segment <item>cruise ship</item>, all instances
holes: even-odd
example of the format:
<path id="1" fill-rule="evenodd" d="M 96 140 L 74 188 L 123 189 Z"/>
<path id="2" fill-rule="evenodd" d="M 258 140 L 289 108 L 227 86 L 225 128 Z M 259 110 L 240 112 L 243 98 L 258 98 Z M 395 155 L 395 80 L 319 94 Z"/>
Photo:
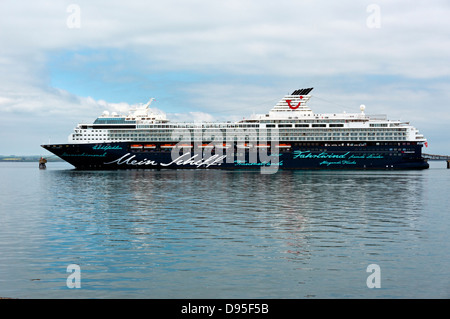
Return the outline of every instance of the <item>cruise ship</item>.
<path id="1" fill-rule="evenodd" d="M 92 123 L 77 124 L 67 143 L 42 145 L 42 147 L 81 170 L 120 169 L 177 169 L 181 168 L 200 169 L 310 169 L 427 169 L 429 165 L 422 155 L 422 147 L 427 145 L 427 139 L 410 123 L 397 120 L 390 120 L 384 115 L 367 115 L 364 104 L 360 106 L 360 112 L 319 114 L 313 112 L 308 105 L 313 87 L 296 90 L 285 96 L 266 114 L 253 115 L 246 119 L 235 122 L 170 122 L 165 115 L 154 111 L 150 108 L 153 98 L 146 104 L 135 107 L 127 115 L 105 112 Z"/>

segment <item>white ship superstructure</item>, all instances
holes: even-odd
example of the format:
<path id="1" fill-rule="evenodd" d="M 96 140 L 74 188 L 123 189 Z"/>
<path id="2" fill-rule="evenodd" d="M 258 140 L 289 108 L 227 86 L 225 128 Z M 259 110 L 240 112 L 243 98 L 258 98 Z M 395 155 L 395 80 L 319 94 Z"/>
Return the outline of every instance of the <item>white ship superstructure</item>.
<path id="1" fill-rule="evenodd" d="M 262 139 L 271 141 L 270 129 L 278 129 L 278 141 L 293 142 L 297 141 L 306 142 L 326 141 L 331 143 L 388 142 L 412 142 L 423 143 L 427 141 L 418 130 L 407 122 L 396 120 L 388 120 L 385 115 L 366 115 L 364 105 L 360 106 L 361 113 L 340 113 L 318 114 L 313 112 L 306 104 L 310 99 L 309 89 L 303 89 L 304 94 L 299 90 L 285 96 L 266 114 L 254 115 L 248 119 L 233 123 L 227 122 L 218 123 L 214 122 L 204 123 L 173 123 L 166 119 L 164 114 L 154 113 L 150 107 L 150 102 L 133 110 L 127 115 L 119 115 L 114 113 L 104 112 L 93 124 L 79 124 L 69 138 L 69 143 L 103 143 L 126 142 L 174 142 L 174 137 L 179 132 L 178 140 L 182 139 L 181 134 L 187 130 L 191 131 L 192 141 L 197 141 L 195 132 L 201 130 L 204 137 L 209 138 L 201 142 L 208 142 L 218 136 L 225 138 L 230 135 L 236 136 L 238 141 L 256 141 Z"/>

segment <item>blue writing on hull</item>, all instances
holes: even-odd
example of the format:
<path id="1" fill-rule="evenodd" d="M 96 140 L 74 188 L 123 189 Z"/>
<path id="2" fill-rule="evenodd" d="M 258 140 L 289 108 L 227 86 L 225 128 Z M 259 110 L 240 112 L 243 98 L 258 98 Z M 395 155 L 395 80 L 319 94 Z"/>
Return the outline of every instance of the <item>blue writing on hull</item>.
<path id="1" fill-rule="evenodd" d="M 122 150 L 122 147 L 117 145 L 116 146 L 104 145 L 96 145 L 92 147 L 92 149 L 97 150 Z"/>

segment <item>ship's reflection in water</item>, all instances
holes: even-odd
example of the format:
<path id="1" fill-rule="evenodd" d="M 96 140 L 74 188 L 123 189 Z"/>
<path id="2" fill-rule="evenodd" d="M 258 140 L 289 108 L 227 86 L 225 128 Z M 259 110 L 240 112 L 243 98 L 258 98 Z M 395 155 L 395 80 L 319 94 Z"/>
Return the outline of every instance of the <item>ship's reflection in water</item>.
<path id="1" fill-rule="evenodd" d="M 109 295 L 154 298 L 242 298 L 365 297 L 374 293 L 365 285 L 367 264 L 376 263 L 392 275 L 391 281 L 402 280 L 396 290 L 384 291 L 388 297 L 407 290 L 407 286 L 402 286 L 405 263 L 412 262 L 427 232 L 423 217 L 426 198 L 427 173 L 420 171 L 282 171 L 272 175 L 263 175 L 256 171 L 183 170 L 89 171 L 62 170 L 49 172 L 45 177 L 46 200 L 50 208 L 47 214 L 47 237 L 58 240 L 56 246 L 50 240 L 49 249 L 58 251 L 58 258 L 64 260 L 74 258 L 89 269 L 91 282 L 85 284 L 85 293 L 95 296 L 107 290 Z"/>

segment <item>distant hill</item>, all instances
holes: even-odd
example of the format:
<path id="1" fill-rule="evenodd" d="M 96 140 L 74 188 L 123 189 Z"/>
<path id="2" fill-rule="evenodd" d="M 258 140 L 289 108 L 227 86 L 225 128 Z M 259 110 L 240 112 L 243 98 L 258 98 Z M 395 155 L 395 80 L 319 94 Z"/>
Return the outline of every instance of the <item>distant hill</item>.
<path id="1" fill-rule="evenodd" d="M 41 157 L 42 156 L 37 155 L 27 156 L 7 155 L 9 156 L 0 155 L 0 162 L 38 162 Z M 50 157 L 44 157 L 46 158 L 48 162 L 59 162 L 63 161 L 61 159 L 57 157 L 52 156 Z"/>

